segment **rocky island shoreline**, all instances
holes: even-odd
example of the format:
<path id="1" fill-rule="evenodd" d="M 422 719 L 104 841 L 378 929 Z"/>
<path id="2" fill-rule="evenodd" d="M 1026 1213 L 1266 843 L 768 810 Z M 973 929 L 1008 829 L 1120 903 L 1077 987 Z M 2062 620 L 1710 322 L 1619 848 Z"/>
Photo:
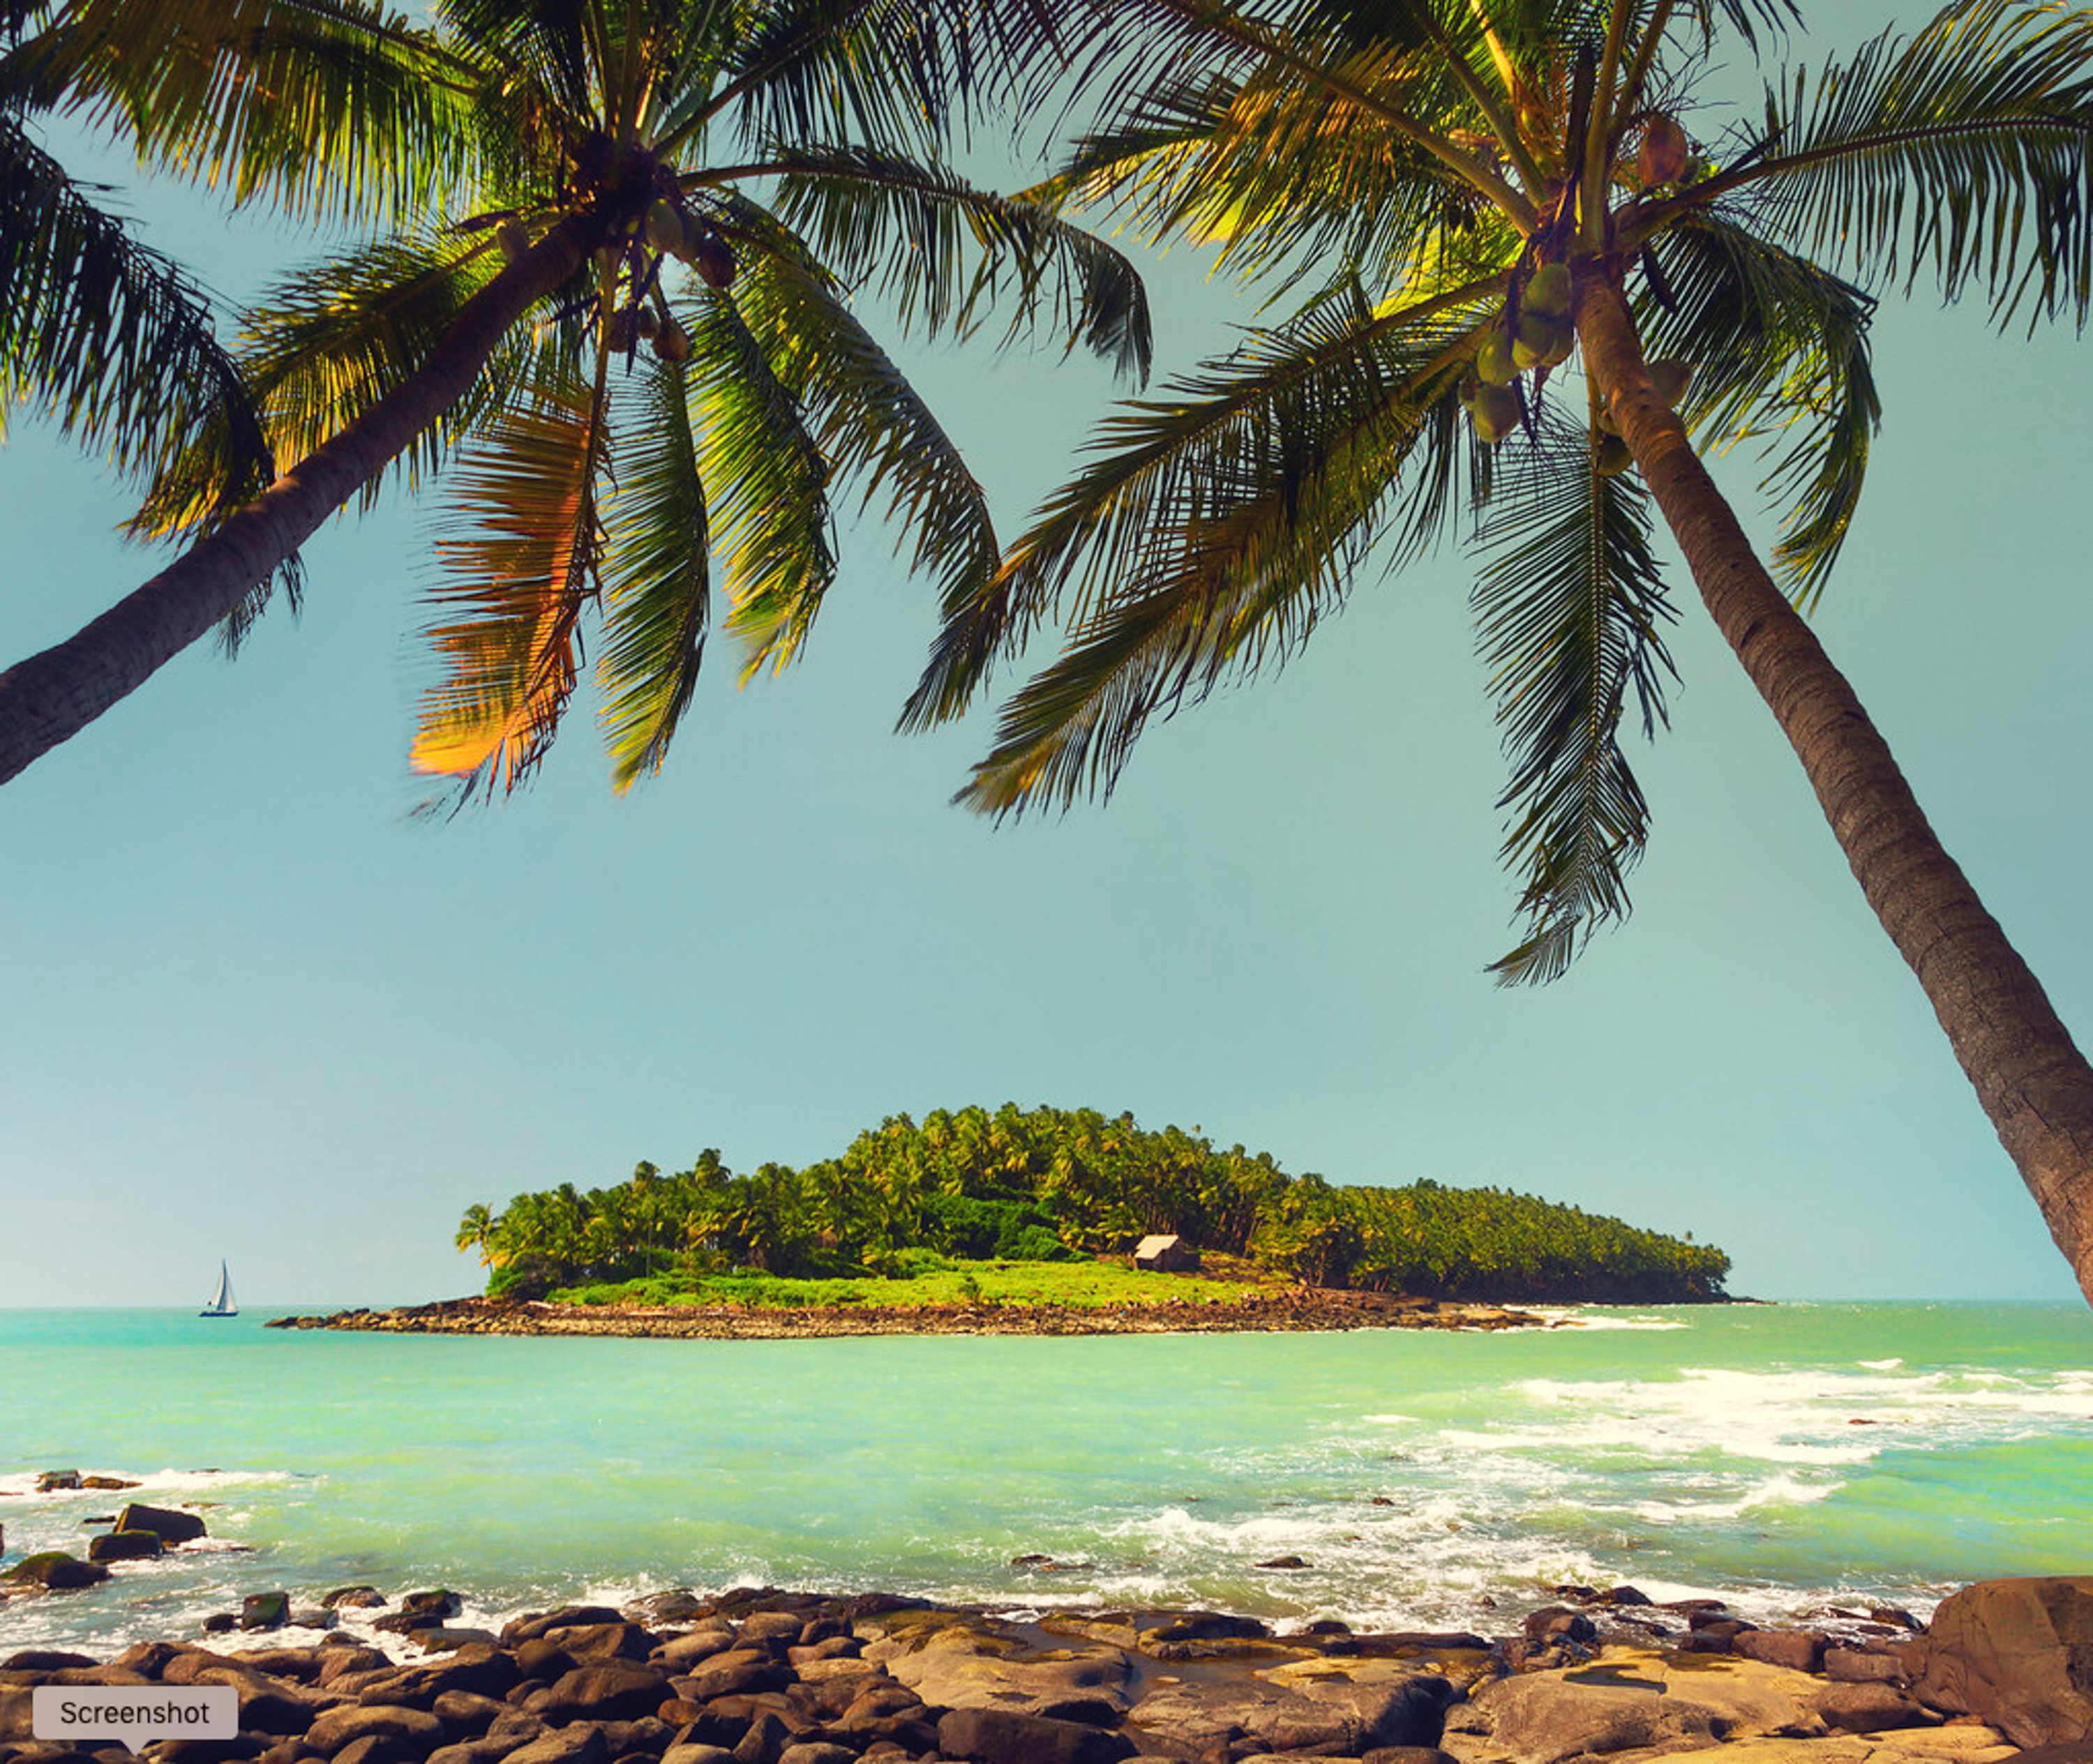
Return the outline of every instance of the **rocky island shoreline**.
<path id="1" fill-rule="evenodd" d="M 157 1739 L 143 1748 L 149 1764 L 1622 1764 L 1704 1750 L 1713 1764 L 1997 1764 L 2022 1753 L 2048 1764 L 2087 1757 L 2093 1733 L 2093 1577 L 1987 1581 L 1949 1598 L 1926 1627 L 1896 1609 L 1825 1609 L 1792 1628 L 1754 1628 L 1711 1598 L 1656 1604 L 1633 1588 L 1562 1587 L 1508 1633 L 1356 1633 L 1334 1620 L 1282 1635 L 1256 1619 L 1201 1611 L 1072 1611 L 1012 1616 L 877 1594 L 839 1597 L 771 1589 L 656 1593 L 622 1608 L 577 1605 L 517 1618 L 496 1632 L 456 1626 L 461 1602 L 438 1588 L 390 1599 L 371 1587 L 340 1587 L 310 1610 L 269 1593 L 208 1621 L 206 1637 L 137 1643 L 109 1659 L 46 1649 L 0 1657 L 0 1764 L 124 1764 L 119 1745 L 35 1739 L 32 1699 L 38 1686 L 229 1686 L 238 1693 L 239 1734 L 230 1740 Z M 53 1597 L 78 1580 L 57 1572 L 29 1595 Z M 368 1637 L 337 1626 L 345 1614 L 370 1624 Z"/>
<path id="2" fill-rule="evenodd" d="M 729 1304 L 581 1305 L 475 1296 L 389 1309 L 353 1309 L 323 1315 L 273 1317 L 269 1328 L 422 1334 L 626 1336 L 727 1339 L 779 1339 L 915 1334 L 1048 1335 L 1350 1330 L 1370 1328 L 1486 1329 L 1546 1326 L 1552 1320 L 1533 1312 L 1493 1304 L 1438 1300 L 1385 1293 L 1304 1288 L 1250 1289 L 1227 1300 L 1167 1299 L 1093 1307 L 1030 1303 L 772 1307 Z"/>

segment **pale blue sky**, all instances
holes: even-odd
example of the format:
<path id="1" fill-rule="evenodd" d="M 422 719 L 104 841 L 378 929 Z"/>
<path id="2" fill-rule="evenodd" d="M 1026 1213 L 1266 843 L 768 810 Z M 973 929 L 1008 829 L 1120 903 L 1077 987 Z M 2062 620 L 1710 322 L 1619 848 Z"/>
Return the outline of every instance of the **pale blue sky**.
<path id="1" fill-rule="evenodd" d="M 423 824 L 404 754 L 425 666 L 415 643 L 427 516 L 398 503 L 314 543 L 303 621 L 272 614 L 236 665 L 200 647 L 0 795 L 0 1210 L 11 1249 L 0 1303 L 182 1304 L 202 1298 L 222 1254 L 249 1304 L 423 1299 L 478 1284 L 449 1236 L 465 1205 L 568 1179 L 590 1187 L 716 1145 L 734 1165 L 821 1157 L 892 1110 L 1042 1100 L 1199 1126 L 1337 1180 L 1503 1184 L 1716 1242 L 1736 1256 L 1735 1291 L 1769 1296 L 2069 1297 L 2075 1289 L 1912 980 L 1866 910 L 1787 749 L 1679 576 L 1674 729 L 1640 759 L 1655 822 L 1632 919 L 1551 990 L 1499 992 L 1482 971 L 1510 942 L 1513 889 L 1495 867 L 1502 767 L 1470 638 L 1467 564 L 1451 551 L 1395 580 L 1363 579 L 1351 607 L 1285 672 L 1152 731 L 1111 806 L 1000 831 L 946 804 L 989 733 L 986 716 L 927 739 L 889 734 L 934 623 L 930 589 L 904 579 L 878 528 L 847 534 L 845 570 L 802 667 L 737 695 L 725 648 L 662 778 L 618 801 L 583 704 L 535 789 L 494 810 Z M 1886 414 L 1863 515 L 1817 624 L 1900 755 L 1927 811 L 2082 1038 L 2093 1034 L 2093 930 L 2086 910 L 2093 511 L 2079 465 L 2093 449 L 2081 344 L 2066 331 L 2000 341 L 1978 312 L 1890 300 L 1876 329 Z M 0 459 L 0 653 L 9 661 L 71 630 L 149 573 L 110 533 L 123 500 L 105 473 L 24 425 Z M 911 357 L 1014 534 L 1114 391 L 1101 368 L 977 346 Z M 140 198 L 156 240 L 236 292 L 306 253 L 270 229 L 228 228 L 206 204 Z M 1251 309 L 1181 251 L 1152 269 L 1164 373 L 1216 349 Z M 1747 461 L 1723 473 L 1763 534 Z"/>

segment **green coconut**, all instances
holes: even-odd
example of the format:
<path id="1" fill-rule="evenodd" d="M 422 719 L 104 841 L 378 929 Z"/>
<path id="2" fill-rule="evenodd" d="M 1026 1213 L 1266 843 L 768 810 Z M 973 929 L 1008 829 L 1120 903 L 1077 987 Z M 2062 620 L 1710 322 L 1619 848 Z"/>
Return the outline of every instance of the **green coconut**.
<path id="1" fill-rule="evenodd" d="M 1616 477 L 1627 470 L 1633 464 L 1632 454 L 1625 439 L 1617 435 L 1606 435 L 1602 439 L 1597 452 L 1597 469 L 1599 475 L 1605 478 Z"/>
<path id="2" fill-rule="evenodd" d="M 635 344 L 638 335 L 636 316 L 630 309 L 612 313 L 604 324 L 602 334 L 603 344 L 605 349 L 614 353 L 631 349 Z"/>
<path id="3" fill-rule="evenodd" d="M 1567 360 L 1575 347 L 1575 331 L 1566 319 L 1529 309 L 1521 313 L 1518 332 L 1512 346 L 1513 361 L 1520 370 L 1555 366 Z"/>
<path id="4" fill-rule="evenodd" d="M 1489 445 L 1497 445 L 1518 427 L 1520 413 L 1518 397 L 1510 387 L 1486 387 L 1470 409 L 1471 420 L 1478 439 Z"/>
<path id="5" fill-rule="evenodd" d="M 1501 325 L 1493 325 L 1484 335 L 1476 358 L 1476 374 L 1483 383 L 1498 387 L 1510 384 L 1519 371 L 1514 358 L 1512 340 Z"/>
<path id="6" fill-rule="evenodd" d="M 679 209 L 665 197 L 656 199 L 648 210 L 644 226 L 648 244 L 657 252 L 682 255 L 686 234 L 685 220 Z"/>
<path id="7" fill-rule="evenodd" d="M 714 289 L 725 289 L 732 283 L 737 270 L 734 253 L 727 242 L 708 227 L 699 230 L 694 243 L 694 260 L 700 275 Z"/>
<path id="8" fill-rule="evenodd" d="M 1571 275 L 1566 265 L 1550 262 L 1536 270 L 1526 286 L 1522 309 L 1559 318 L 1566 318 L 1571 313 L 1572 292 Z"/>

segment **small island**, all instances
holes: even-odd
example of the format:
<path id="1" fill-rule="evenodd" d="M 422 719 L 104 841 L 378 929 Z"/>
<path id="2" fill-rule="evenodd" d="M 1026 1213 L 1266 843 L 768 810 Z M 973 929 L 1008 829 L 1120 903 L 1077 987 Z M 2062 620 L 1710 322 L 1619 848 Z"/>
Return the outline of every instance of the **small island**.
<path id="1" fill-rule="evenodd" d="M 765 1338 L 900 1333 L 1100 1334 L 1192 1330 L 1510 1326 L 1540 1321 L 1519 1304 L 1722 1303 L 1730 1258 L 1718 1249 L 1498 1187 L 1340 1183 L 1284 1170 L 1269 1152 L 1217 1148 L 1196 1129 L 1142 1130 L 1130 1115 L 1006 1105 L 890 1117 L 835 1157 L 800 1169 L 771 1162 L 737 1174 L 711 1149 L 673 1175 L 642 1162 L 628 1182 L 583 1191 L 570 1184 L 467 1209 L 456 1237 L 489 1271 L 484 1295 L 400 1309 L 278 1319 L 273 1325 L 434 1333 L 577 1334 Z"/>

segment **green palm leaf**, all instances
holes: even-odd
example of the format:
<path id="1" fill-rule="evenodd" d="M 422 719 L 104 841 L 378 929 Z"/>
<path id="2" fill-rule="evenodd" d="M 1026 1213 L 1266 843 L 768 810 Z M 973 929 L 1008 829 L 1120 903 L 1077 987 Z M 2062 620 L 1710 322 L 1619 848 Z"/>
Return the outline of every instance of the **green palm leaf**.
<path id="1" fill-rule="evenodd" d="M 756 169 L 778 178 L 778 214 L 844 286 L 872 286 L 894 300 L 905 324 L 920 314 L 931 331 L 974 330 L 991 304 L 1008 304 L 1010 335 L 1042 319 L 1114 361 L 1118 370 L 1146 378 L 1150 356 L 1150 320 L 1140 277 L 1121 253 L 1044 207 L 978 191 L 951 172 L 867 149 L 840 148 L 776 153 Z"/>
<path id="2" fill-rule="evenodd" d="M 765 666 L 782 670 L 803 642 L 836 572 L 826 493 L 829 467 L 806 426 L 801 386 L 781 378 L 762 342 L 743 318 L 731 295 L 708 290 L 700 296 L 690 327 L 691 371 L 700 427 L 699 469 L 708 496 L 713 553 L 721 560 L 732 604 L 728 626 L 748 646 L 743 681 Z"/>
<path id="3" fill-rule="evenodd" d="M 1064 654 L 1016 694 L 999 721 L 997 743 L 959 799 L 999 815 L 1092 791 L 1108 796 L 1144 724 L 1293 653 L 1342 601 L 1366 556 L 1384 541 L 1392 567 L 1435 541 L 1456 507 L 1462 471 L 1475 468 L 1455 407 L 1456 383 L 1473 348 L 1471 322 L 1454 303 L 1378 318 L 1356 293 L 1259 338 L 1242 356 L 1173 386 L 1184 399 L 1137 404 L 1109 423 L 1099 446 L 1120 445 L 1058 495 L 1016 549 L 996 585 L 1006 642 L 1076 590 Z M 964 671 L 948 666 L 951 680 L 928 676 L 917 701 L 956 703 Z M 1159 506 L 1172 511 L 1167 525 L 1151 518 Z M 942 638 L 940 661 L 960 646 Z"/>
<path id="4" fill-rule="evenodd" d="M 1493 554 L 1473 591 L 1479 635 L 1513 776 L 1499 806 L 1514 811 L 1502 856 L 1525 880 L 1519 906 L 1528 919 L 1528 936 L 1492 967 L 1503 984 L 1558 978 L 1593 929 L 1628 912 L 1624 877 L 1644 845 L 1648 818 L 1645 800 L 1618 743 L 1620 720 L 1632 706 L 1648 736 L 1664 717 L 1663 679 L 1672 669 L 1660 629 L 1674 615 L 1651 553 L 1648 496 L 1632 475 L 1602 476 L 1590 426 L 1550 415 L 1539 423 L 1532 447 L 1512 445 L 1494 480 L 1480 540 Z"/>
<path id="5" fill-rule="evenodd" d="M 605 560 L 605 642 L 597 667 L 604 702 L 601 715 L 613 763 L 613 782 L 620 793 L 660 767 L 696 685 L 710 620 L 710 537 L 708 517 L 689 406 L 688 370 L 683 365 L 659 362 L 640 381 L 630 421 L 622 423 L 616 494 L 612 502 Z"/>

